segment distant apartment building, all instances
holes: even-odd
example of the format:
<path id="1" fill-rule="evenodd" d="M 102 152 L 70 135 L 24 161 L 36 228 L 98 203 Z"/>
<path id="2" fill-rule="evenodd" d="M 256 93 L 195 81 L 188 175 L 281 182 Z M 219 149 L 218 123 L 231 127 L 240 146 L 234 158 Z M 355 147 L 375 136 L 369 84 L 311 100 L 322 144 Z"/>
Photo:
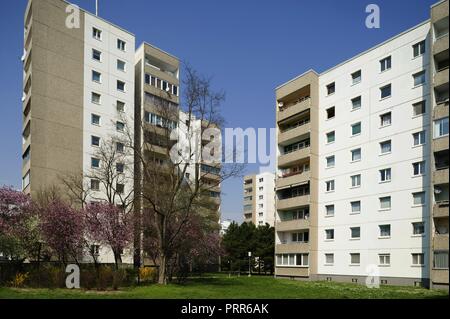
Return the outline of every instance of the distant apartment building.
<path id="1" fill-rule="evenodd" d="M 258 174 L 244 176 L 244 190 L 244 207 L 244 222 L 251 222 L 257 226 L 261 226 L 267 224 L 274 227 L 275 209 L 275 195 L 274 191 L 275 187 L 275 177 L 273 173 L 266 172 Z"/>
<path id="2" fill-rule="evenodd" d="M 279 149 L 277 168 L 276 275 L 303 278 L 364 283 L 366 278 L 378 270 L 381 284 L 430 285 L 448 288 L 448 0 L 432 6 L 432 20 L 424 22 L 320 74 L 311 70 L 277 88 L 277 142 Z"/>

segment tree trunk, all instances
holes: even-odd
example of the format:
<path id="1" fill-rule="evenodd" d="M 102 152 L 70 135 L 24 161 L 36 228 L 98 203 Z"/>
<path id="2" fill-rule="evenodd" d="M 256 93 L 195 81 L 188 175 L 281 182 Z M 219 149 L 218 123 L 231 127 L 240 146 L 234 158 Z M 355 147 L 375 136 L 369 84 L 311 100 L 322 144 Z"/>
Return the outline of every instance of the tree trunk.
<path id="1" fill-rule="evenodd" d="M 160 259 L 159 274 L 158 283 L 163 285 L 167 284 L 166 273 L 166 256 L 162 253 L 161 252 Z"/>

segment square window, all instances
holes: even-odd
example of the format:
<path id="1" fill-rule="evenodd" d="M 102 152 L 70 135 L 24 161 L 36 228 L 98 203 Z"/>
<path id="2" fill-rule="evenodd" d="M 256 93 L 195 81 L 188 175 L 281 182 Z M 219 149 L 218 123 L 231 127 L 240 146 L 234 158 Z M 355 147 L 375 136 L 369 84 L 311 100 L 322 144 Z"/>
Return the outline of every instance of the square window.
<path id="1" fill-rule="evenodd" d="M 422 253 L 413 253 L 412 256 L 412 264 L 415 265 L 424 265 L 424 259 L 425 261 L 424 254 Z"/>
<path id="2" fill-rule="evenodd" d="M 126 166 L 122 163 L 116 163 L 116 171 L 120 173 L 123 173 L 124 172 L 124 168 Z"/>
<path id="3" fill-rule="evenodd" d="M 125 82 L 123 82 L 119 80 L 117 80 L 117 90 L 124 92 L 125 90 Z"/>
<path id="4" fill-rule="evenodd" d="M 330 119 L 335 117 L 335 108 L 334 106 L 329 108 L 326 111 L 327 115 L 327 119 Z"/>
<path id="5" fill-rule="evenodd" d="M 423 235 L 425 232 L 425 226 L 424 222 L 414 222 L 413 224 L 412 222 L 413 228 L 413 235 Z"/>
<path id="6" fill-rule="evenodd" d="M 426 103 L 425 101 L 422 101 L 415 103 L 411 106 L 413 106 L 413 116 L 417 116 L 425 114 L 426 110 Z"/>
<path id="7" fill-rule="evenodd" d="M 380 176 L 380 182 L 387 182 L 391 181 L 391 168 L 386 168 L 388 169 L 383 169 L 379 170 Z"/>
<path id="8" fill-rule="evenodd" d="M 390 265 L 390 254 L 379 254 L 379 263 L 380 265 L 384 265 L 385 266 Z"/>
<path id="9" fill-rule="evenodd" d="M 326 86 L 327 90 L 327 95 L 330 95 L 335 93 L 335 82 L 331 83 Z"/>
<path id="10" fill-rule="evenodd" d="M 423 55 L 425 52 L 425 40 L 422 41 L 413 45 L 413 58 Z"/>
<path id="11" fill-rule="evenodd" d="M 380 61 L 380 66 L 381 72 L 383 72 L 387 70 L 391 69 L 391 56 L 385 58 L 381 60 Z"/>
<path id="12" fill-rule="evenodd" d="M 125 71 L 125 62 L 121 60 L 117 60 L 117 69 L 121 71 Z"/>
<path id="13" fill-rule="evenodd" d="M 421 192 L 417 192 L 413 193 L 413 205 L 417 206 L 421 206 L 425 204 L 425 192 L 423 191 Z"/>
<path id="14" fill-rule="evenodd" d="M 100 137 L 96 136 L 91 136 L 91 145 L 94 146 L 100 146 Z"/>
<path id="15" fill-rule="evenodd" d="M 325 236 L 326 240 L 333 240 L 334 238 L 334 229 L 326 229 L 325 232 L 326 238 Z"/>
<path id="16" fill-rule="evenodd" d="M 92 81 L 100 83 L 101 81 L 101 73 L 93 70 L 92 73 Z"/>
<path id="17" fill-rule="evenodd" d="M 94 27 L 93 26 L 92 33 L 93 38 L 98 39 L 96 40 L 101 40 L 101 37 L 102 31 Z"/>
<path id="18" fill-rule="evenodd" d="M 391 112 L 388 112 L 381 115 L 380 116 L 380 123 L 381 127 L 388 126 L 392 124 L 392 116 Z"/>
<path id="19" fill-rule="evenodd" d="M 351 212 L 355 214 L 360 213 L 361 211 L 361 201 L 352 201 L 351 204 Z"/>
<path id="20" fill-rule="evenodd" d="M 385 225 L 379 225 L 379 236 L 382 237 L 390 237 L 391 235 L 391 225 L 387 224 Z"/>
<path id="21" fill-rule="evenodd" d="M 358 253 L 351 253 L 350 256 L 350 261 L 352 265 L 359 265 L 360 263 L 360 254 Z"/>
<path id="22" fill-rule="evenodd" d="M 122 51 L 125 51 L 126 47 L 126 42 L 120 39 L 117 39 L 117 48 Z"/>
<path id="23" fill-rule="evenodd" d="M 352 83 L 353 85 L 361 82 L 361 77 L 362 75 L 361 70 L 359 70 L 351 74 L 352 79 Z"/>
<path id="24" fill-rule="evenodd" d="M 381 154 L 386 154 L 391 152 L 391 140 L 387 140 L 389 141 L 384 141 L 380 143 L 380 148 Z"/>
<path id="25" fill-rule="evenodd" d="M 425 174 L 425 161 L 419 161 L 421 162 L 417 162 L 413 163 L 413 175 L 416 176 L 420 176 Z"/>
<path id="26" fill-rule="evenodd" d="M 352 99 L 351 100 L 352 106 L 352 110 L 355 110 L 361 108 L 362 103 L 362 99 L 361 96 L 357 96 L 359 97 L 356 97 Z"/>
<path id="27" fill-rule="evenodd" d="M 91 114 L 91 123 L 95 125 L 100 125 L 100 116 L 95 114 Z"/>
<path id="28" fill-rule="evenodd" d="M 391 84 L 389 84 L 380 88 L 380 98 L 383 99 L 391 96 Z"/>
<path id="29" fill-rule="evenodd" d="M 416 146 L 425 144 L 425 131 L 421 131 L 413 134 L 413 145 Z"/>
<path id="30" fill-rule="evenodd" d="M 330 265 L 333 264 L 334 264 L 334 254 L 325 254 L 325 263 Z"/>
<path id="31" fill-rule="evenodd" d="M 360 187 L 361 185 L 361 176 L 362 175 L 359 174 L 351 176 L 351 187 Z"/>
<path id="32" fill-rule="evenodd" d="M 414 86 L 418 86 L 424 84 L 426 80 L 426 78 L 425 71 L 423 71 L 413 74 Z"/>
<path id="33" fill-rule="evenodd" d="M 100 159 L 96 158 L 91 158 L 91 167 L 94 168 L 99 168 L 100 166 Z"/>
<path id="34" fill-rule="evenodd" d="M 357 149 L 351 150 L 351 158 L 352 162 L 359 161 L 361 160 L 361 148 L 359 148 Z"/>
<path id="35" fill-rule="evenodd" d="M 380 197 L 379 199 L 380 205 L 380 209 L 383 210 L 387 210 L 391 209 L 391 198 L 390 196 L 386 196 L 384 197 Z"/>
<path id="36" fill-rule="evenodd" d="M 116 130 L 122 132 L 124 131 L 125 125 L 123 122 L 117 121 L 116 124 Z"/>
<path id="37" fill-rule="evenodd" d="M 116 104 L 116 108 L 118 112 L 124 112 L 125 108 L 125 103 L 121 101 L 117 101 Z"/>
<path id="38" fill-rule="evenodd" d="M 334 156 L 330 156 L 326 157 L 326 162 L 327 168 L 330 168 L 335 166 L 335 156 L 333 155 Z"/>
<path id="39" fill-rule="evenodd" d="M 101 100 L 101 95 L 97 93 L 93 92 L 91 94 L 91 102 L 95 104 L 100 104 Z"/>
<path id="40" fill-rule="evenodd" d="M 116 145 L 116 151 L 120 153 L 123 153 L 124 151 L 124 144 L 119 142 L 117 142 Z"/>
<path id="41" fill-rule="evenodd" d="M 124 184 L 117 183 L 116 186 L 116 192 L 119 194 L 123 194 L 124 192 L 124 188 L 125 188 Z"/>
<path id="42" fill-rule="evenodd" d="M 335 210 L 335 206 L 333 205 L 327 205 L 325 206 L 326 212 L 326 216 L 334 216 Z"/>
<path id="43" fill-rule="evenodd" d="M 335 140 L 335 131 L 333 131 L 326 134 L 327 139 L 327 143 L 333 143 Z"/>
<path id="44" fill-rule="evenodd" d="M 356 123 L 352 125 L 351 124 L 352 136 L 357 135 L 361 133 L 361 122 L 357 122 L 359 123 Z"/>
<path id="45" fill-rule="evenodd" d="M 93 190 L 98 191 L 100 188 L 100 182 L 99 180 L 91 179 L 90 182 L 90 186 L 91 190 Z"/>
<path id="46" fill-rule="evenodd" d="M 449 134 L 449 119 L 450 118 L 446 117 L 434 121 L 433 126 L 433 130 L 434 138 L 437 138 L 441 137 L 446 136 Z"/>
<path id="47" fill-rule="evenodd" d="M 92 51 L 92 57 L 94 60 L 101 61 L 101 54 L 103 54 L 99 51 L 94 49 Z"/>
<path id="48" fill-rule="evenodd" d="M 350 230 L 351 234 L 351 238 L 354 239 L 359 239 L 360 237 L 360 227 L 351 227 Z"/>
<path id="49" fill-rule="evenodd" d="M 329 192 L 334 191 L 335 189 L 335 181 L 333 180 L 329 180 L 331 181 L 326 181 L 326 191 Z"/>

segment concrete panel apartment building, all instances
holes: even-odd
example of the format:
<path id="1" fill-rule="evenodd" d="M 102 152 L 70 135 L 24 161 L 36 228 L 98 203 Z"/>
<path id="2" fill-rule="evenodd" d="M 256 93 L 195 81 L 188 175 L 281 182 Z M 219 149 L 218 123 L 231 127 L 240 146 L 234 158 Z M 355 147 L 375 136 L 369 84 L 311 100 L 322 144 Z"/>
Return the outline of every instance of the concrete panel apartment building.
<path id="1" fill-rule="evenodd" d="M 179 109 L 179 59 L 145 42 L 136 50 L 135 35 L 97 16 L 61 0 L 30 0 L 26 8 L 24 20 L 23 89 L 23 148 L 22 190 L 34 197 L 42 190 L 52 187 L 63 188 L 62 180 L 67 176 L 82 176 L 90 194 L 86 201 L 98 201 L 106 198 L 103 183 L 89 177 L 89 173 L 103 165 L 95 153 L 105 143 L 113 144 L 116 151 L 126 154 L 122 163 L 116 163 L 123 179 L 114 188 L 118 195 L 134 191 L 133 185 L 138 192 L 143 183 L 139 164 L 135 170 L 133 149 L 127 149 L 126 142 L 130 138 L 138 145 L 148 144 L 154 155 L 153 159 L 161 162 L 169 160 L 167 149 L 172 145 L 162 145 L 160 137 L 169 129 L 183 130 L 186 125 L 202 129 L 202 121 L 193 119 L 187 124 L 186 115 Z M 202 171 L 209 171 L 201 177 L 217 180 L 221 169 L 202 164 Z M 210 190 L 210 196 L 215 204 L 214 208 L 220 214 L 220 184 Z M 99 247 L 99 262 L 109 263 L 114 262 L 113 254 Z M 173 119 L 167 119 L 155 105 L 162 105 L 175 110 Z M 133 253 L 131 249 L 122 256 L 123 263 L 133 263 Z"/>
<path id="2" fill-rule="evenodd" d="M 432 5 L 430 19 L 320 74 L 311 70 L 276 88 L 277 157 L 276 275 L 308 279 L 365 283 L 365 277 L 374 274 L 371 269 L 376 266 L 382 284 L 419 285 L 448 288 L 448 102 L 448 0 Z"/>
<path id="3" fill-rule="evenodd" d="M 261 226 L 267 224 L 274 227 L 275 211 L 275 177 L 273 173 L 268 172 L 264 172 L 259 174 L 248 175 L 244 177 L 244 182 L 243 186 L 244 190 L 243 206 L 244 210 L 244 222 L 251 222 L 257 226 Z"/>

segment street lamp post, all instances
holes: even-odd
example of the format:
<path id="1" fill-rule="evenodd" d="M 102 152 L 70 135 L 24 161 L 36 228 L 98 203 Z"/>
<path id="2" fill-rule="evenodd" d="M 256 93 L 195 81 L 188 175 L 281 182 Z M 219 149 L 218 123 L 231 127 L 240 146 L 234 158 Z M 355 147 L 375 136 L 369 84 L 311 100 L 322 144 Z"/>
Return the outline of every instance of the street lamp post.
<path id="1" fill-rule="evenodd" d="M 251 258 L 252 254 L 250 250 L 248 253 L 249 261 L 249 270 L 248 277 L 251 277 Z"/>

